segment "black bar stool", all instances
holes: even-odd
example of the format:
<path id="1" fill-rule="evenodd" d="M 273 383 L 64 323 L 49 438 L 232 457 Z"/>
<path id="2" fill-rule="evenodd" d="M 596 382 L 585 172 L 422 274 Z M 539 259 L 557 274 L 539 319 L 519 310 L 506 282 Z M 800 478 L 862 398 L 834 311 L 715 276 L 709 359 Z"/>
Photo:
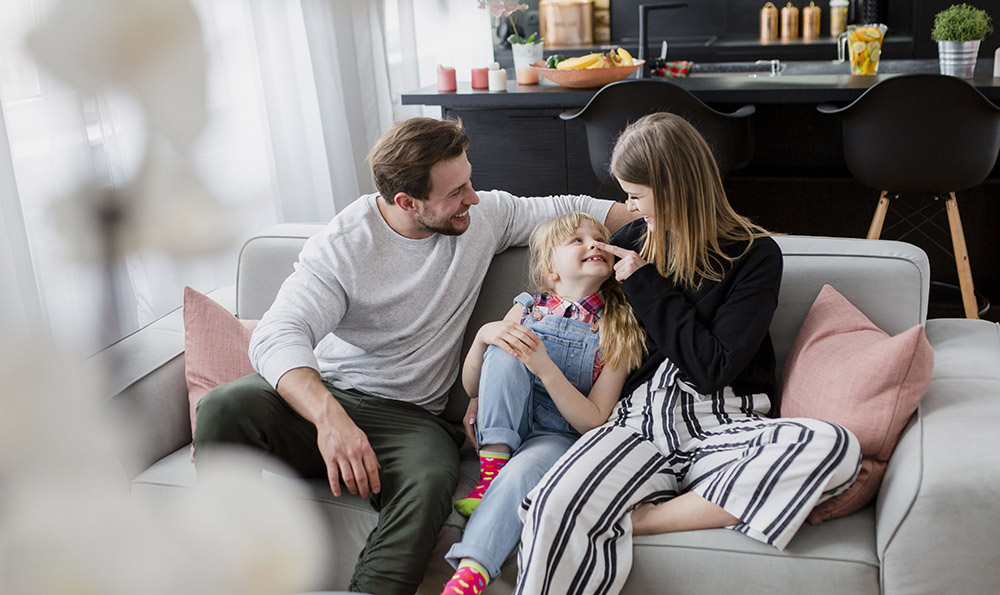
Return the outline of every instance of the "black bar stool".
<path id="1" fill-rule="evenodd" d="M 585 125 L 591 166 L 599 180 L 606 175 L 614 142 L 627 125 L 650 113 L 659 112 L 670 112 L 685 118 L 701 133 L 711 147 L 722 177 L 726 176 L 730 170 L 746 166 L 753 156 L 753 133 L 750 118 L 755 112 L 754 105 L 747 105 L 730 114 L 722 113 L 710 108 L 683 88 L 665 80 L 635 80 L 629 79 L 610 84 L 600 89 L 582 109 L 563 112 L 559 117 L 564 120 L 581 119 Z"/>
<path id="2" fill-rule="evenodd" d="M 1000 110 L 969 83 L 956 77 L 933 74 L 917 74 L 892 77 L 875 84 L 850 105 L 840 108 L 829 105 L 818 105 L 819 112 L 840 115 L 845 160 L 852 175 L 864 185 L 882 191 L 867 235 L 868 239 L 879 239 L 893 193 L 926 193 L 949 196 L 945 206 L 966 318 L 978 318 L 978 308 L 956 193 L 976 186 L 985 180 L 996 163 L 1000 146 Z M 930 218 L 918 212 L 916 224 L 905 218 L 914 230 L 929 222 Z"/>

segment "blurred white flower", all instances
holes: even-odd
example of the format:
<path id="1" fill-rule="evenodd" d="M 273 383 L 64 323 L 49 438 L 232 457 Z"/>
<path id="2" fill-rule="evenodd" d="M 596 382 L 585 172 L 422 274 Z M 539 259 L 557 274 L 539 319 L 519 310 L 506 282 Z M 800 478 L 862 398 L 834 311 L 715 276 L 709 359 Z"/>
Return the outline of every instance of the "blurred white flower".
<path id="1" fill-rule="evenodd" d="M 135 95 L 144 106 L 149 125 L 185 151 L 205 124 L 206 74 L 206 55 L 196 12 L 187 0 L 62 0 L 27 37 L 27 45 L 38 61 L 54 74 L 87 94 L 96 95 L 108 86 L 118 87 Z"/>
<path id="2" fill-rule="evenodd" d="M 167 144 L 153 142 L 149 147 L 141 170 L 136 178 L 124 191 L 136 200 L 134 218 L 129 230 L 131 237 L 127 243 L 132 246 L 161 250 L 176 256 L 191 256 L 220 250 L 231 246 L 237 235 L 234 217 L 227 213 L 224 205 L 217 200 L 204 185 L 187 160 Z"/>
<path id="3" fill-rule="evenodd" d="M 227 214 L 224 206 L 207 189 L 186 159 L 167 144 L 153 140 L 149 146 L 141 169 L 135 179 L 123 188 L 114 190 L 87 186 L 57 202 L 52 207 L 59 230 L 68 243 L 70 254 L 83 261 L 101 262 L 109 248 L 113 257 L 144 249 L 162 251 L 178 257 L 189 257 L 229 248 L 236 239 L 235 219 Z"/>
<path id="4" fill-rule="evenodd" d="M 139 509 L 124 490 L 116 489 L 87 475 L 68 474 L 60 476 L 39 469 L 39 477 L 15 485 L 6 496 L 6 503 L 18 514 L 8 515 L 0 527 L 0 559 L 3 567 L 0 573 L 0 592 L 12 595 L 46 594 L 61 595 L 131 595 L 142 593 L 150 595 L 210 592 L 196 587 L 203 582 L 199 567 L 191 565 L 178 544 L 165 538 L 148 513 Z"/>
<path id="5" fill-rule="evenodd" d="M 318 583 L 329 555 L 329 548 L 321 514 L 305 486 L 291 470 L 278 461 L 254 452 L 235 449 L 224 453 L 214 452 L 212 458 L 199 465 L 199 484 L 195 489 L 187 490 L 171 501 L 171 510 L 157 517 L 170 520 L 167 529 L 185 544 L 194 560 L 211 560 L 206 583 L 219 595 L 267 595 L 305 591 Z M 268 481 L 262 481 L 260 471 L 266 468 L 279 474 L 268 473 Z"/>
<path id="6" fill-rule="evenodd" d="M 97 384 L 84 380 L 87 367 L 74 366 L 53 352 L 25 343 L 19 352 L 0 353 L 0 479 L 0 593 L 14 595 L 28 594 L 109 595 L 208 593 L 215 595 L 272 595 L 304 591 L 317 585 L 330 552 L 321 515 L 305 487 L 282 464 L 251 453 L 221 452 L 212 460 L 201 484 L 167 499 L 132 498 L 111 444 L 114 429 L 105 420 L 106 405 L 95 398 Z M 266 468 L 281 475 L 261 481 L 261 470 Z"/>
<path id="7" fill-rule="evenodd" d="M 17 475 L 42 468 L 57 473 L 88 471 L 99 475 L 107 482 L 121 480 L 122 476 L 110 453 L 110 439 L 114 430 L 98 412 L 98 390 L 100 379 L 76 366 L 69 355 L 48 344 L 25 337 L 6 337 L 10 340 L 0 350 L 0 471 Z M 99 466 L 102 460 L 109 461 L 107 465 Z"/>

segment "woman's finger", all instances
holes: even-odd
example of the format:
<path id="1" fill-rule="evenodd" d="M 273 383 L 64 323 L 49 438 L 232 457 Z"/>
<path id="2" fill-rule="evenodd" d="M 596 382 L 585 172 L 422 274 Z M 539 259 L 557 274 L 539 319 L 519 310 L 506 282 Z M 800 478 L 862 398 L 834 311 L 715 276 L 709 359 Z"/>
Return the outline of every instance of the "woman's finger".
<path id="1" fill-rule="evenodd" d="M 621 258 L 624 258 L 631 254 L 635 254 L 634 251 L 619 247 L 611 244 L 607 244 L 603 242 L 594 242 L 596 247 L 601 250 L 612 254 Z"/>

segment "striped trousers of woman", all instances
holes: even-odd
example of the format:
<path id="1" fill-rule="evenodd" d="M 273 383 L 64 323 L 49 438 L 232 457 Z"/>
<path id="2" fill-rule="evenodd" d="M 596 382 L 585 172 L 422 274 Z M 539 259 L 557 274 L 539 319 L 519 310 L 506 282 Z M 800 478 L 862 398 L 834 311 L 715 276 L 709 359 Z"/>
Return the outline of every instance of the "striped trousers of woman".
<path id="1" fill-rule="evenodd" d="M 700 395 L 679 379 L 677 368 L 668 359 L 649 382 L 621 401 L 607 423 L 586 433 L 544 476 L 523 502 L 520 513 L 525 523 L 518 557 L 520 572 L 516 594 L 620 593 L 632 564 L 632 529 L 630 513 L 638 504 L 648 501 L 659 503 L 691 490 L 743 521 L 730 528 L 783 550 L 814 506 L 848 489 L 860 469 L 860 446 L 853 434 L 840 426 L 812 419 L 766 419 L 770 403 L 766 394 L 737 396 L 729 388 L 712 395 Z"/>

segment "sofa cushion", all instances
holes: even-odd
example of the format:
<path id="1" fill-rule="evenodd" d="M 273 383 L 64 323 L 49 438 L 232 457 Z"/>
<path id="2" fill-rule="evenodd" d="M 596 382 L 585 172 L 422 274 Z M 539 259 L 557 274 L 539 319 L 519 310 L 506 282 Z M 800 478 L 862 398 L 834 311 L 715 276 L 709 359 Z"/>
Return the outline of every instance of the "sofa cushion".
<path id="1" fill-rule="evenodd" d="M 881 330 L 831 286 L 825 285 L 814 302 L 794 342 L 786 364 L 781 416 L 815 418 L 838 424 L 851 430 L 861 442 L 863 459 L 860 474 L 848 491 L 816 507 L 807 519 L 814 524 L 852 513 L 867 505 L 877 493 L 888 460 L 907 421 L 916 409 L 929 384 L 933 368 L 933 351 L 925 336 L 923 325 L 917 325 L 893 337 Z"/>
<path id="2" fill-rule="evenodd" d="M 857 513 L 817 527 L 804 526 L 783 552 L 728 529 L 705 530 L 639 537 L 635 540 L 635 562 L 624 593 L 663 593 L 663 585 L 671 585 L 670 593 L 710 593 L 731 591 L 736 575 L 743 590 L 751 592 L 787 592 L 792 585 L 818 595 L 851 594 L 879 594 L 879 562 L 875 550 L 875 511 L 872 505 Z M 333 497 L 325 479 L 307 480 L 311 499 L 319 503 L 330 534 L 335 536 L 330 562 L 321 586 L 326 589 L 347 589 L 356 559 L 377 519 L 377 514 L 363 498 L 345 492 L 340 498 Z M 169 514 L 179 489 L 188 489 L 198 484 L 195 467 L 185 447 L 156 462 L 132 481 L 132 495 L 144 506 Z M 453 512 L 443 527 L 418 595 L 437 595 L 453 571 L 443 556 L 461 536 L 465 520 Z M 467 444 L 461 450 L 459 487 L 454 491 L 456 499 L 467 493 L 479 478 L 476 452 Z M 500 578 L 491 582 L 490 593 L 501 595 L 512 593 L 517 576 L 516 551 L 505 561 Z M 263 472 L 263 482 L 287 482 L 293 479 L 267 471 Z M 725 568 L 726 572 L 705 572 L 706 568 Z"/>
<path id="3" fill-rule="evenodd" d="M 258 321 L 237 319 L 228 310 L 205 295 L 189 287 L 185 287 L 184 293 L 185 377 L 187 385 L 191 427 L 193 435 L 197 403 L 213 388 L 254 372 L 248 356 L 251 335 Z"/>

